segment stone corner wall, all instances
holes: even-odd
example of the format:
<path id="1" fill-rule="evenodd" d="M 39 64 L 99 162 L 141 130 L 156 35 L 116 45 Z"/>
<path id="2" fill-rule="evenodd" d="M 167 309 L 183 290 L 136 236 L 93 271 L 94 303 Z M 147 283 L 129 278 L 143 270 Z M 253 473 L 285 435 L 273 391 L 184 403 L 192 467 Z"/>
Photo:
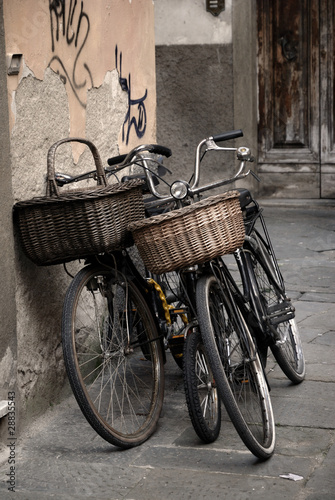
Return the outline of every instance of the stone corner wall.
<path id="1" fill-rule="evenodd" d="M 7 90 L 6 72 L 0 71 L 0 112 L 1 116 L 0 125 L 0 224 L 2 235 L 2 242 L 0 246 L 1 280 L 0 320 L 0 371 L 1 375 L 0 396 L 0 403 L 8 400 L 8 392 L 16 389 L 16 315 L 15 292 L 15 275 L 14 244 L 12 226 L 11 213 L 13 202 L 11 184 L 10 151 L 8 121 Z M 3 12 L 3 5 L 0 1 L 0 68 L 4 67 L 6 60 L 4 37 Z M 0 422 L 0 441 L 7 438 L 7 430 L 6 419 L 2 418 Z"/>
<path id="2" fill-rule="evenodd" d="M 61 266 L 37 267 L 23 254 L 15 230 L 12 226 L 12 203 L 45 195 L 46 186 L 47 152 L 53 143 L 65 137 L 85 137 L 96 144 L 104 164 L 108 157 L 127 151 L 137 144 L 156 141 L 156 104 L 153 0 L 138 0 L 134 2 L 112 2 L 108 0 L 48 2 L 44 0 L 12 0 L 1 4 L 0 14 L 4 24 L 1 34 L 1 101 L 2 121 L 0 130 L 2 175 L 0 208 L 1 214 L 1 238 L 9 244 L 2 246 L 1 273 L 3 277 L 1 285 L 1 316 L 7 320 L 1 326 L 0 368 L 3 381 L 0 385 L 0 400 L 15 384 L 22 427 L 59 397 L 64 385 L 65 377 L 61 346 L 60 325 L 63 301 L 70 279 Z M 80 146 L 65 147 L 57 156 L 57 170 L 71 173 L 94 168 L 93 162 Z M 20 55 L 19 72 L 7 75 L 7 66 L 13 54 Z M 70 269 L 75 272 L 78 265 L 70 264 Z M 3 380 L 8 366 L 8 381 Z M 11 312 L 6 319 L 6 310 Z"/>

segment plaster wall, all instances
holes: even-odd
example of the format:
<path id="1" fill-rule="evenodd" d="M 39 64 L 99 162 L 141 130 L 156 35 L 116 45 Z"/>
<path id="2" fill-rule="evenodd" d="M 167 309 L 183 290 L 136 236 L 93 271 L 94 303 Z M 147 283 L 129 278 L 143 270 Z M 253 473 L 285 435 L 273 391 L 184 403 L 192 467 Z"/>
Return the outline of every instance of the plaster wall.
<path id="1" fill-rule="evenodd" d="M 256 33 L 256 4 L 255 0 L 225 0 L 225 9 L 217 17 L 206 11 L 206 2 L 202 0 L 155 0 L 157 122 L 157 141 L 172 148 L 171 168 L 175 173 L 175 177 L 189 178 L 193 168 L 195 149 L 199 141 L 211 135 L 233 129 L 242 129 L 245 137 L 225 146 L 249 146 L 255 154 L 257 146 Z M 236 169 L 235 154 L 209 152 L 206 156 L 202 169 L 201 182 L 208 182 L 230 174 Z M 242 185 L 256 187 L 251 179 L 246 179 Z"/>
<path id="2" fill-rule="evenodd" d="M 156 45 L 188 45 L 211 44 L 228 44 L 232 42 L 232 26 L 231 22 L 232 10 L 232 0 L 225 0 L 225 10 L 218 16 L 214 16 L 210 13 L 206 11 L 204 0 L 171 0 L 155 0 L 155 33 Z"/>
<path id="3" fill-rule="evenodd" d="M 1 376 L 0 393 L 0 401 L 8 401 L 8 392 L 16 389 L 16 315 L 15 292 L 15 274 L 14 245 L 11 218 L 11 211 L 13 202 L 11 184 L 10 152 L 9 141 L 6 72 L 0 71 L 0 195 L 0 219 L 1 237 L 0 254 L 1 276 L 0 325 L 0 372 Z M 4 34 L 2 2 L 0 2 L 0 68 L 5 66 L 5 53 Z M 7 432 L 5 419 L 0 420 L 0 440 Z"/>
<path id="4" fill-rule="evenodd" d="M 174 176 L 188 180 L 193 170 L 195 149 L 199 141 L 211 135 L 233 129 L 233 58 L 232 35 L 232 0 L 226 0 L 225 9 L 217 17 L 206 11 L 205 2 L 201 0 L 186 0 L 182 2 L 163 0 L 156 0 L 155 6 L 156 63 L 157 95 L 157 141 L 172 148 L 171 168 L 174 172 Z M 231 153 L 224 156 L 209 152 L 203 164 L 201 182 L 208 182 L 217 178 L 217 170 L 228 171 L 232 157 Z"/>
<path id="5" fill-rule="evenodd" d="M 49 147 L 56 141 L 65 137 L 85 137 L 95 142 L 104 163 L 109 156 L 125 152 L 138 143 L 156 141 L 156 107 L 154 37 L 154 13 L 152 0 L 105 0 L 73 2 L 69 0 L 61 2 L 42 0 L 5 0 L 3 4 L 3 12 L 7 66 L 13 53 L 22 55 L 19 73 L 9 75 L 4 79 L 7 70 L 3 56 L 0 75 L 8 87 L 7 101 L 2 99 L 1 105 L 7 112 L 7 118 L 2 125 L 4 141 L 11 156 L 11 162 L 5 162 L 1 153 L 1 168 L 6 168 L 6 202 L 2 198 L 1 215 L 7 222 L 1 228 L 3 240 L 10 242 L 7 253 L 1 264 L 1 273 L 11 263 L 16 279 L 15 298 L 8 295 L 6 300 L 16 303 L 16 323 L 10 327 L 17 331 L 17 397 L 19 401 L 21 425 L 57 400 L 65 379 L 60 339 L 60 322 L 63 299 L 70 279 L 60 266 L 38 267 L 31 263 L 21 251 L 19 243 L 15 240 L 15 261 L 13 255 L 13 229 L 11 223 L 12 202 L 45 195 L 46 158 Z M 71 173 L 93 168 L 93 163 L 84 146 L 64 147 L 57 158 L 56 170 Z M 9 355 L 6 350 L 0 357 L 0 368 L 7 360 Z M 1 330 L 1 335 L 6 341 L 12 332 Z M 8 290 L 2 285 L 1 296 L 5 296 Z M 76 272 L 76 264 L 70 264 L 70 271 Z"/>

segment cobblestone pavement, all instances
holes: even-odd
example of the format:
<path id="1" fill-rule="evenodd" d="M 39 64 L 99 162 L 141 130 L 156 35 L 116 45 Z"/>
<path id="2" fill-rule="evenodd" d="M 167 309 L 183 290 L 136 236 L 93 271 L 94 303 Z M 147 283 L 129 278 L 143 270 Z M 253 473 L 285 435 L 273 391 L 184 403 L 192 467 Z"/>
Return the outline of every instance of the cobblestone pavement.
<path id="1" fill-rule="evenodd" d="M 116 449 L 98 437 L 86 422 L 71 395 L 55 406 L 19 437 L 16 447 L 17 461 L 14 497 L 8 490 L 9 463 L 4 455 L 0 468 L 0 498 L 10 498 L 42 500 L 50 498 L 63 499 L 144 499 L 197 499 L 278 500 L 330 500 L 335 498 L 335 324 L 335 228 L 334 207 L 326 205 L 314 205 L 309 209 L 307 201 L 293 207 L 284 206 L 283 202 L 276 205 L 265 204 L 268 226 L 287 285 L 295 306 L 307 364 L 306 380 L 300 386 L 294 386 L 288 382 L 270 357 L 268 368 L 277 435 L 277 444 L 274 456 L 266 462 L 260 462 L 246 449 L 224 412 L 221 433 L 217 441 L 209 445 L 201 444 L 191 426 L 184 398 L 182 373 L 170 358 L 166 367 L 166 394 L 163 411 L 156 433 L 140 447 L 125 451 Z M 279 477 L 291 473 L 303 478 L 297 481 Z"/>

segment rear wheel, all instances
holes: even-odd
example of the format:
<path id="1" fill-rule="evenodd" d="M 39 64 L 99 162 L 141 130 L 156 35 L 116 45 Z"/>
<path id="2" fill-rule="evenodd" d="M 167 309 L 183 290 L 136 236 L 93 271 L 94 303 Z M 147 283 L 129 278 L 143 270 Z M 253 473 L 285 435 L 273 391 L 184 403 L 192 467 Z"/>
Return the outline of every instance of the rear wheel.
<path id="1" fill-rule="evenodd" d="M 127 448 L 141 444 L 154 432 L 162 408 L 164 388 L 164 377 L 162 353 L 157 331 L 148 306 L 134 284 L 105 267 L 99 266 L 88 266 L 80 271 L 73 280 L 66 294 L 62 322 L 62 336 L 65 365 L 71 386 L 78 403 L 87 420 L 99 435 L 114 445 Z"/>
<path id="2" fill-rule="evenodd" d="M 237 309 L 233 309 L 226 291 L 214 276 L 203 276 L 197 284 L 197 307 L 200 330 L 219 393 L 221 399 L 231 420 L 244 443 L 254 455 L 261 459 L 267 459 L 273 454 L 275 446 L 275 429 L 271 402 L 262 366 L 254 345 L 252 337 L 242 316 Z"/>
<path id="3" fill-rule="evenodd" d="M 273 342 L 270 346 L 273 354 L 280 367 L 286 376 L 295 384 L 301 383 L 305 377 L 305 362 L 300 335 L 295 318 L 273 325 L 271 330 L 275 332 Z M 249 253 L 251 259 L 251 263 L 257 283 L 258 288 L 264 311 L 264 316 L 268 315 L 272 311 L 277 309 L 285 300 L 285 294 L 275 280 L 274 270 L 270 272 L 273 267 L 271 263 L 269 254 L 266 253 L 269 263 L 265 265 L 262 258 L 255 250 Z M 263 253 L 267 252 L 263 244 L 259 242 L 263 247 Z"/>
<path id="4" fill-rule="evenodd" d="M 210 443 L 216 440 L 220 432 L 221 424 L 221 408 L 217 390 L 214 378 L 202 340 L 200 333 L 197 330 L 188 335 L 185 345 L 184 354 L 184 381 L 186 400 L 191 420 L 194 428 L 200 439 L 206 443 Z"/>

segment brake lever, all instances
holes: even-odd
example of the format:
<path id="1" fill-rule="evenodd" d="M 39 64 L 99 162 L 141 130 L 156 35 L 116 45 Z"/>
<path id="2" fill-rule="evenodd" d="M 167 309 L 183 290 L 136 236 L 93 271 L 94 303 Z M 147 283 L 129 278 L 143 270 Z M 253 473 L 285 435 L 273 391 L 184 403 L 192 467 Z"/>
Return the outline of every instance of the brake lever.
<path id="1" fill-rule="evenodd" d="M 208 138 L 205 143 L 206 145 L 206 152 L 211 150 L 222 151 L 235 151 L 238 149 L 236 148 L 232 148 L 222 147 L 218 146 L 212 138 Z"/>

